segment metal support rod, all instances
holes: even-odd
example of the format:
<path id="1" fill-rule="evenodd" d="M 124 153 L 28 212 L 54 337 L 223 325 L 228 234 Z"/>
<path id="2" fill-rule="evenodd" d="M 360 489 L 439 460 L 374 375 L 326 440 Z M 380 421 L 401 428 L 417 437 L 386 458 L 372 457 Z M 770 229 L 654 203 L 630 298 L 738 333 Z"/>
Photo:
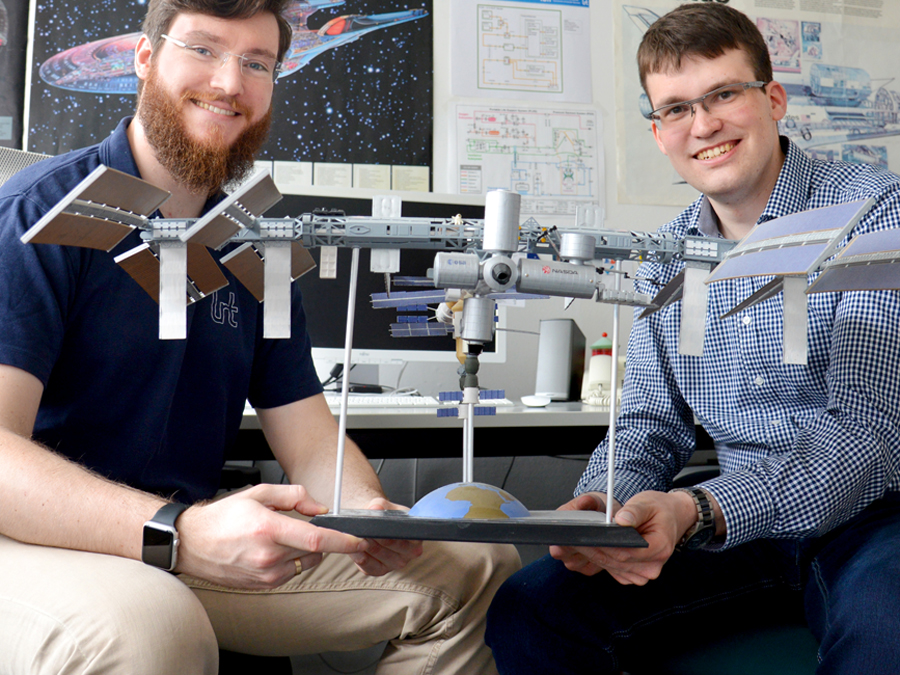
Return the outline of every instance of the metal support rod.
<path id="1" fill-rule="evenodd" d="M 465 432 L 467 436 L 466 447 L 465 449 L 466 453 L 463 464 L 464 466 L 464 482 L 473 482 L 474 470 L 473 472 L 474 456 L 474 412 L 475 404 L 467 404 L 467 423 L 465 427 Z"/>
<path id="2" fill-rule="evenodd" d="M 359 262 L 359 247 L 353 247 L 352 252 L 351 269 L 348 296 L 347 317 L 345 339 L 344 362 L 339 420 L 339 432 L 337 449 L 333 511 L 336 516 L 340 514 L 343 467 L 346 441 L 348 399 L 349 391 L 349 375 L 351 367 L 353 331 Z"/>
<path id="3" fill-rule="evenodd" d="M 611 525 L 614 516 L 615 456 L 616 423 L 618 388 L 618 360 L 620 323 L 619 318 L 620 305 L 614 303 L 613 308 L 612 342 L 609 417 L 607 486 L 606 523 Z M 621 291 L 622 275 L 615 274 L 615 291 Z"/>
<path id="4" fill-rule="evenodd" d="M 460 404 L 460 409 L 462 412 L 462 418 L 463 422 L 462 427 L 462 474 L 461 479 L 464 483 L 467 481 L 468 469 L 469 445 L 469 419 L 466 410 L 468 406 L 464 404 Z"/>

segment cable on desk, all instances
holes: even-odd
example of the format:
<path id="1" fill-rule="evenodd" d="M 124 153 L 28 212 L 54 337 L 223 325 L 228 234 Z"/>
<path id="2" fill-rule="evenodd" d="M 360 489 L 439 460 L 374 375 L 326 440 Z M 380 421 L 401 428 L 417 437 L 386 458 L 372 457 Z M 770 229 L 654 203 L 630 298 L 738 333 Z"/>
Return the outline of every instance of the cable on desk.
<path id="1" fill-rule="evenodd" d="M 404 361 L 402 366 L 401 366 L 399 374 L 398 373 L 396 384 L 394 388 L 395 390 L 399 390 L 400 386 L 400 382 L 406 368 L 409 362 L 408 361 Z"/>
<path id="2" fill-rule="evenodd" d="M 504 490 L 506 489 L 506 484 L 511 473 L 516 457 L 512 456 L 510 462 L 510 463 L 502 482 L 500 488 Z"/>

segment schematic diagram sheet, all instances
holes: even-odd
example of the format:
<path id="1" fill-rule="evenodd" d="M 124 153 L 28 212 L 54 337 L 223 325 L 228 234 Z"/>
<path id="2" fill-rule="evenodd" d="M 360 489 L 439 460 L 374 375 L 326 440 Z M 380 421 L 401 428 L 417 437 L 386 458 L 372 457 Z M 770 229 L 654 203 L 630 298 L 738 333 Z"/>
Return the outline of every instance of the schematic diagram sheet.
<path id="1" fill-rule="evenodd" d="M 454 94 L 464 96 L 586 102 L 591 102 L 589 12 L 585 0 L 559 0 L 537 4 L 493 2 L 486 0 L 456 0 L 451 11 L 452 32 L 458 45 L 452 50 L 452 78 Z"/>
<path id="2" fill-rule="evenodd" d="M 499 188 L 515 191 L 522 195 L 522 214 L 547 216 L 573 216 L 579 203 L 603 206 L 604 185 L 602 144 L 598 117 L 594 111 L 543 110 L 469 105 L 456 106 L 456 157 L 457 191 L 462 194 L 479 194 Z"/>
<path id="3" fill-rule="evenodd" d="M 562 17 L 559 11 L 535 10 L 484 4 L 479 6 L 477 71 L 478 87 L 482 89 L 508 89 L 522 91 L 543 91 L 549 93 L 558 93 L 562 91 Z"/>

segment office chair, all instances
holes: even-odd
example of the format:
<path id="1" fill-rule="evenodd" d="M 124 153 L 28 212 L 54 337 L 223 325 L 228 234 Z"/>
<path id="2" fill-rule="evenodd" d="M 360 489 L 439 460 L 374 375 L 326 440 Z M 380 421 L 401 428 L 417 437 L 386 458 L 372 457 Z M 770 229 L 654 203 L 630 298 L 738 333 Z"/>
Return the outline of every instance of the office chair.
<path id="1" fill-rule="evenodd" d="M 33 163 L 40 161 L 50 156 L 4 147 L 0 147 L 0 186 L 4 183 L 17 172 Z"/>
<path id="2" fill-rule="evenodd" d="M 220 650 L 219 675 L 250 675 L 261 673 L 268 675 L 293 675 L 292 663 L 289 657 L 271 657 L 255 656 Z"/>

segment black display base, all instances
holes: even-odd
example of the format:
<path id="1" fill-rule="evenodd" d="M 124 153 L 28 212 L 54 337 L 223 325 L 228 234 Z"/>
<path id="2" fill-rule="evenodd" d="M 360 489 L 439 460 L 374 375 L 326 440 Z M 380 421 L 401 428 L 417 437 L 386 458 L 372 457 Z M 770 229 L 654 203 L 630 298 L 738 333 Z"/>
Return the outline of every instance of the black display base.
<path id="1" fill-rule="evenodd" d="M 522 544 L 643 548 L 649 546 L 635 529 L 606 523 L 604 514 L 592 511 L 532 511 L 530 517 L 502 519 L 451 519 L 416 517 L 409 516 L 405 511 L 345 510 L 338 515 L 328 514 L 314 517 L 311 522 L 316 525 L 371 539 L 435 540 Z"/>

